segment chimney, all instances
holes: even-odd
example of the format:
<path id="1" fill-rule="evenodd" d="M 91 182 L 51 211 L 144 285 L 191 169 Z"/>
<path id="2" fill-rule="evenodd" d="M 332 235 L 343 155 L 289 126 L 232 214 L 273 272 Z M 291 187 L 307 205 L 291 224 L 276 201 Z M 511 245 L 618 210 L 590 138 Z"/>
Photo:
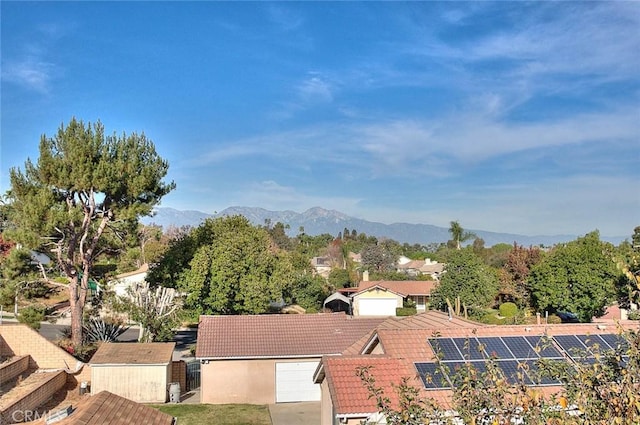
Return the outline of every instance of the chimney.
<path id="1" fill-rule="evenodd" d="M 365 270 L 363 273 L 362 277 L 363 281 L 369 281 L 369 274 L 368 270 Z"/>

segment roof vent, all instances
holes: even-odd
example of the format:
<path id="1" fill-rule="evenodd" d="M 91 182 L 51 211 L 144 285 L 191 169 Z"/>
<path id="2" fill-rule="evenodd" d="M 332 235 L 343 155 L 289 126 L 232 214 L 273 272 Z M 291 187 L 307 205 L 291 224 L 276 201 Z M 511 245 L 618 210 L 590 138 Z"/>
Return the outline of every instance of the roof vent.
<path id="1" fill-rule="evenodd" d="M 70 415 L 73 411 L 72 407 L 70 404 L 69 406 L 54 413 L 48 415 L 45 422 L 48 425 L 48 424 L 52 424 L 60 421 L 64 419 Z"/>

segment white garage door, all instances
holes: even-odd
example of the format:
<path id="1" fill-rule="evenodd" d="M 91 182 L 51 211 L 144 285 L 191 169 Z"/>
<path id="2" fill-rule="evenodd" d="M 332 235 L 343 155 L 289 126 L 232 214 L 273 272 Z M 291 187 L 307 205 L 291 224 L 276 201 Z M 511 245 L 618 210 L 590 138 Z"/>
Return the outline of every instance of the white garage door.
<path id="1" fill-rule="evenodd" d="M 393 298 L 388 299 L 360 299 L 359 304 L 359 316 L 396 316 L 397 299 Z"/>
<path id="2" fill-rule="evenodd" d="M 320 385 L 313 383 L 313 375 L 317 367 L 319 362 L 302 362 L 276 363 L 276 403 L 290 402 L 311 401 L 317 401 L 321 400 Z"/>

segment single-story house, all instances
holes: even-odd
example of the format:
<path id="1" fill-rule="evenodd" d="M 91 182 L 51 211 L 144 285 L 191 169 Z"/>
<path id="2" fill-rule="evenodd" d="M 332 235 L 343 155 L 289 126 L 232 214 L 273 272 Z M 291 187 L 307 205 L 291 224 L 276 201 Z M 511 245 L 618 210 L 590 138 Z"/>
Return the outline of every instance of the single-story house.
<path id="1" fill-rule="evenodd" d="M 358 291 L 352 295 L 352 306 L 354 316 L 396 316 L 396 308 L 402 308 L 405 300 L 412 300 L 415 304 L 418 312 L 423 312 L 427 310 L 427 305 L 431 294 L 437 285 L 437 281 L 365 281 L 359 282 Z"/>
<path id="2" fill-rule="evenodd" d="M 102 391 L 107 391 L 134 401 L 144 403 L 163 403 L 167 401 L 169 385 L 172 378 L 172 357 L 175 346 L 175 342 L 158 343 L 103 343 L 96 352 L 90 361 L 91 373 L 91 393 L 96 394 Z"/>
<path id="3" fill-rule="evenodd" d="M 287 315 L 201 316 L 198 331 L 196 357 L 201 363 L 201 402 L 215 404 L 238 403 L 263 404 L 320 400 L 320 387 L 313 382 L 313 375 L 322 356 L 337 355 L 360 339 L 367 336 L 383 319 L 375 318 L 354 318 L 342 313 L 327 314 Z"/>
<path id="4" fill-rule="evenodd" d="M 115 276 L 113 280 L 109 282 L 109 287 L 114 291 L 116 296 L 126 296 L 129 288 L 134 289 L 138 286 L 144 283 L 149 270 L 149 266 L 146 262 L 138 269 L 134 271 L 120 274 Z"/>
<path id="5" fill-rule="evenodd" d="M 57 412 L 49 412 L 39 420 L 27 423 L 33 425 L 54 423 L 58 425 L 127 425 L 134 424 L 157 425 L 176 425 L 177 419 L 154 408 L 137 403 L 106 391 L 91 396 L 83 397 L 77 404 Z"/>
<path id="6" fill-rule="evenodd" d="M 375 399 L 371 398 L 356 371 L 367 366 L 378 387 L 382 388 L 393 404 L 398 401 L 392 384 L 398 384 L 407 377 L 409 384 L 419 389 L 419 397 L 431 398 L 445 410 L 452 408 L 452 381 L 450 373 L 465 363 L 482 370 L 487 357 L 482 355 L 481 347 L 497 360 L 497 364 L 508 379 L 513 379 L 513 373 L 523 361 L 527 366 L 526 371 L 528 385 L 536 387 L 542 394 L 551 395 L 563 390 L 560 383 L 551 380 L 539 381 L 528 371 L 535 370 L 535 360 L 542 357 L 574 362 L 584 361 L 573 351 L 573 347 L 592 347 L 597 344 L 604 348 L 616 346 L 618 336 L 616 324 L 580 324 L 497 326 L 480 324 L 433 311 L 414 316 L 382 322 L 370 335 L 344 351 L 342 356 L 324 356 L 314 374 L 314 381 L 321 386 L 321 425 L 348 424 L 359 424 L 366 420 L 380 419 Z M 627 321 L 626 327 L 637 329 L 638 325 Z"/>

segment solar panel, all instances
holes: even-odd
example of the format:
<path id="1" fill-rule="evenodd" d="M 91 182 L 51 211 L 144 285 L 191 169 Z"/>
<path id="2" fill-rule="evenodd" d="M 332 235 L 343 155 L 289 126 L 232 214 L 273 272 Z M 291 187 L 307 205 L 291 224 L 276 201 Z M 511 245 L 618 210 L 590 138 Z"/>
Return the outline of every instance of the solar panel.
<path id="1" fill-rule="evenodd" d="M 447 378 L 444 374 L 440 366 L 436 363 L 415 363 L 416 369 L 426 389 L 439 389 L 450 388 L 451 386 Z"/>
<path id="2" fill-rule="evenodd" d="M 586 357 L 590 355 L 587 351 L 586 346 L 582 343 L 580 339 L 573 335 L 559 335 L 554 337 L 555 340 L 564 351 L 573 359 Z"/>
<path id="3" fill-rule="evenodd" d="M 616 349 L 620 348 L 626 351 L 628 348 L 628 344 L 626 340 L 619 335 L 611 334 L 604 334 L 599 336 L 612 348 Z"/>
<path id="4" fill-rule="evenodd" d="M 547 358 L 563 358 L 562 354 L 553 346 L 551 340 L 538 336 L 526 336 L 524 337 L 527 341 L 537 352 L 540 357 Z"/>
<path id="5" fill-rule="evenodd" d="M 454 343 L 450 338 L 430 338 L 429 342 L 434 352 L 440 359 L 444 361 L 448 361 L 463 360 L 462 355 Z"/>
<path id="6" fill-rule="evenodd" d="M 533 385 L 556 385 L 560 384 L 560 380 L 550 378 L 543 374 L 537 363 L 539 360 L 525 360 L 523 363 L 529 377 L 533 383 Z"/>
<path id="7" fill-rule="evenodd" d="M 497 337 L 478 337 L 478 342 L 483 346 L 485 354 L 490 358 L 503 359 L 513 359 L 514 357 L 501 339 Z"/>
<path id="8" fill-rule="evenodd" d="M 464 359 L 471 360 L 483 360 L 487 358 L 486 354 L 481 350 L 481 346 L 475 337 L 470 338 L 452 338 L 455 344 L 464 357 Z"/>
<path id="9" fill-rule="evenodd" d="M 519 336 L 513 336 L 511 337 L 501 337 L 502 341 L 504 342 L 506 346 L 517 359 L 537 359 L 539 356 L 527 341 L 523 337 Z"/>
<path id="10" fill-rule="evenodd" d="M 502 360 L 495 363 L 497 367 L 501 370 L 507 380 L 510 384 L 514 384 L 519 383 L 523 381 L 532 381 L 526 375 L 523 370 L 519 369 L 519 361 L 513 360 Z"/>

